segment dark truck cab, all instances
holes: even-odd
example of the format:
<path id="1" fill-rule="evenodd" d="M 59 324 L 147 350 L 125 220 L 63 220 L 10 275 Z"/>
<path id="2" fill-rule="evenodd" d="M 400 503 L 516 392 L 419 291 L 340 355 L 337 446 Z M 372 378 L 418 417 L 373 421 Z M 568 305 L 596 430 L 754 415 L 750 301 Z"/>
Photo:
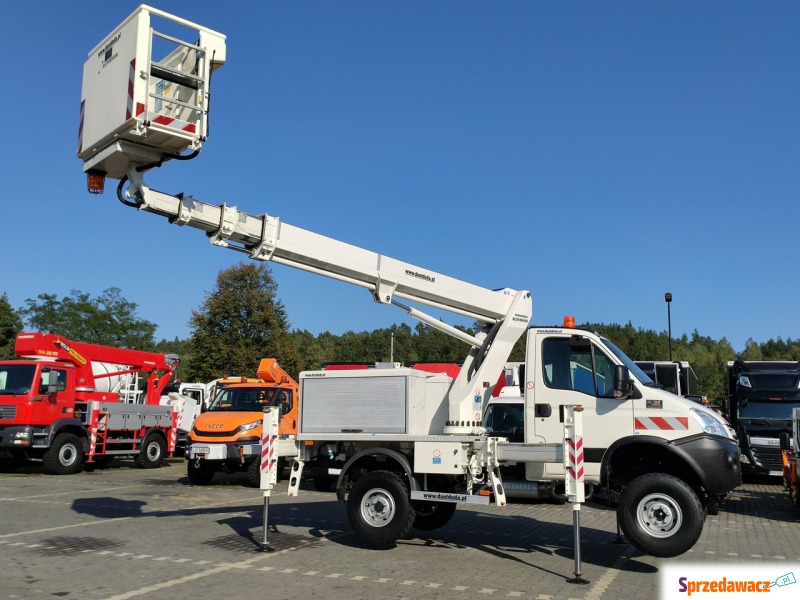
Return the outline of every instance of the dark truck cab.
<path id="1" fill-rule="evenodd" d="M 730 361 L 728 365 L 727 379 L 728 391 L 725 401 L 726 416 L 738 434 L 743 473 L 782 476 L 782 458 L 779 438 L 783 432 L 790 437 L 792 433 L 791 417 L 793 408 L 800 408 L 800 362 L 788 361 Z"/>

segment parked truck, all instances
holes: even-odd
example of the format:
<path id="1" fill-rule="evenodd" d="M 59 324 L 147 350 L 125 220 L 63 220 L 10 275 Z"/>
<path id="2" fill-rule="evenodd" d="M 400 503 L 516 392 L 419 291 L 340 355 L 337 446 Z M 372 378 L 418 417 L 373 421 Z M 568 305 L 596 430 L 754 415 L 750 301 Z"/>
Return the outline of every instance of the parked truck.
<path id="1" fill-rule="evenodd" d="M 651 380 L 665 389 L 675 394 L 706 405 L 706 398 L 699 393 L 699 384 L 696 374 L 688 361 L 635 361 L 635 364 L 645 372 Z"/>
<path id="2" fill-rule="evenodd" d="M 297 432 L 298 408 L 298 384 L 278 363 L 273 357 L 260 360 L 256 378 L 228 378 L 217 382 L 215 395 L 208 409 L 195 419 L 194 425 L 190 433 L 186 454 L 188 479 L 195 485 L 208 485 L 217 472 L 233 472 L 246 471 L 249 484 L 257 487 L 260 479 L 259 460 L 261 449 L 263 409 L 269 406 L 280 407 L 281 416 L 278 445 L 278 451 L 282 468 L 288 457 L 296 456 L 295 439 Z"/>
<path id="3" fill-rule="evenodd" d="M 727 365 L 727 392 L 724 409 L 726 416 L 736 431 L 741 449 L 742 468 L 744 473 L 780 477 L 782 473 L 782 458 L 780 444 L 780 434 L 791 435 L 791 421 L 793 409 L 800 408 L 800 362 L 790 361 L 729 361 Z"/>
<path id="4" fill-rule="evenodd" d="M 101 465 L 119 455 L 133 456 L 137 466 L 148 468 L 158 467 L 176 448 L 181 415 L 192 401 L 174 394 L 162 401 L 162 393 L 179 363 L 178 356 L 109 347 L 73 341 L 49 333 L 21 333 L 16 336 L 15 350 L 21 360 L 0 361 L 0 457 L 4 470 L 12 470 L 27 460 L 41 462 L 46 473 L 71 474 L 80 470 L 84 462 Z"/>
<path id="5" fill-rule="evenodd" d="M 365 288 L 376 302 L 397 307 L 409 316 L 465 342 L 465 357 L 456 378 L 407 368 L 309 371 L 300 374 L 300 405 L 296 452 L 288 487 L 290 496 L 298 495 L 304 466 L 324 452 L 332 460 L 328 473 L 336 478 L 337 498 L 345 503 L 352 529 L 372 546 L 388 547 L 412 528 L 430 531 L 447 523 L 460 503 L 507 504 L 499 467 L 509 462 L 524 463 L 526 483 L 546 496 L 557 482 L 585 480 L 603 488 L 618 502 L 617 519 L 628 540 L 644 553 L 672 557 L 690 549 L 701 534 L 706 511 L 714 511 L 724 497 L 740 483 L 739 449 L 724 421 L 707 408 L 648 385 L 650 379 L 610 341 L 590 331 L 566 327 L 531 327 L 532 295 L 526 290 L 481 287 L 287 224 L 274 215 L 246 213 L 229 204 L 209 204 L 184 194 L 170 195 L 151 188 L 143 181 L 149 170 L 197 154 L 206 141 L 210 74 L 226 60 L 224 35 L 143 5 L 89 53 L 84 69 L 80 153 L 91 191 L 102 192 L 105 177 L 119 180 L 116 197 L 125 205 L 204 232 L 214 245 Z M 525 440 L 517 443 L 492 435 L 483 424 L 483 412 L 514 345 L 523 334 L 528 341 L 522 383 L 525 401 Z M 159 18 L 190 28 L 189 43 L 171 38 L 173 50 L 153 43 Z M 458 315 L 477 322 L 477 332 L 461 330 L 405 301 Z M 576 434 L 579 415 L 583 415 L 584 436 Z M 103 62 L 111 50 L 116 59 Z M 566 435 L 570 460 L 563 449 Z"/>

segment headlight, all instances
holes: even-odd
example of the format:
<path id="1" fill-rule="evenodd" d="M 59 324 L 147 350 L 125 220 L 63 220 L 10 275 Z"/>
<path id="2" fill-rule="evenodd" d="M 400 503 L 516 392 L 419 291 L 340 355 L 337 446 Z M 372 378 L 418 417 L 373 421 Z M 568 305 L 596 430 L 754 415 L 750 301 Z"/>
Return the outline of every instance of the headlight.
<path id="1" fill-rule="evenodd" d="M 744 387 L 752 388 L 750 387 L 752 387 L 748 376 L 739 376 L 738 380 L 738 384 Z"/>
<path id="2" fill-rule="evenodd" d="M 723 423 L 714 417 L 698 409 L 691 409 L 690 412 L 693 417 L 703 431 L 709 434 L 729 438 L 731 437 L 730 433 Z"/>
<path id="3" fill-rule="evenodd" d="M 238 428 L 240 433 L 246 432 L 251 430 L 257 427 L 262 425 L 263 420 L 260 420 L 245 424 L 242 425 Z"/>

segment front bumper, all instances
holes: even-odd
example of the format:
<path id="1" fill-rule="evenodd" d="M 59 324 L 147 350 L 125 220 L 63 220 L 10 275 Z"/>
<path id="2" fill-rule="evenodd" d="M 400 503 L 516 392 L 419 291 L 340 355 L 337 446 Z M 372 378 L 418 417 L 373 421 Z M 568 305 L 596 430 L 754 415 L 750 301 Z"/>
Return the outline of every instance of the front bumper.
<path id="1" fill-rule="evenodd" d="M 238 461 L 251 458 L 260 454 L 260 444 L 211 443 L 193 442 L 187 447 L 185 455 L 187 459 L 192 460 L 201 458 L 210 461 Z"/>
<path id="2" fill-rule="evenodd" d="M 703 486 L 709 495 L 724 495 L 740 485 L 742 478 L 739 446 L 735 440 L 709 435 L 698 435 L 673 442 L 675 451 L 679 453 L 689 464 L 693 466 L 700 478 Z"/>

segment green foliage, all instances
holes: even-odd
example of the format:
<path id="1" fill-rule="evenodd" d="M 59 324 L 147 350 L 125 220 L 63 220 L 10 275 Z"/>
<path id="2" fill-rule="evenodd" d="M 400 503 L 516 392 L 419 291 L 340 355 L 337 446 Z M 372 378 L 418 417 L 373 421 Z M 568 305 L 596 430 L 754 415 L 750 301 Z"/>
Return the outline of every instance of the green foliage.
<path id="1" fill-rule="evenodd" d="M 152 351 L 167 355 L 172 354 L 178 355 L 180 359 L 180 363 L 175 372 L 173 381 L 178 380 L 188 381 L 184 374 L 188 373 L 191 360 L 191 354 L 188 349 L 189 344 L 187 340 L 181 340 L 176 337 L 171 341 L 163 339 L 156 344 Z"/>
<path id="2" fill-rule="evenodd" d="M 372 332 L 358 332 L 349 331 L 338 337 L 326 331 L 315 338 L 309 331 L 293 331 L 289 337 L 303 360 L 303 369 L 318 369 L 327 363 L 353 363 L 370 365 L 382 362 L 398 362 L 408 366 L 420 362 L 461 362 L 467 356 L 468 348 L 465 343 L 427 325 L 419 323 L 413 330 L 408 324 L 393 325 L 388 328 L 376 330 Z M 463 331 L 473 332 L 461 327 Z"/>
<path id="3" fill-rule="evenodd" d="M 7 295 L 4 292 L 0 297 L 0 359 L 11 359 L 16 357 L 14 349 L 16 334 L 22 330 L 22 319 L 19 313 L 10 305 Z"/>
<path id="4" fill-rule="evenodd" d="M 200 309 L 192 312 L 190 323 L 192 333 L 188 345 L 190 357 L 186 378 L 201 381 L 208 381 L 224 375 L 237 375 L 254 376 L 261 358 L 275 357 L 285 370 L 295 377 L 302 366 L 301 356 L 289 337 L 289 323 L 283 303 L 277 299 L 277 285 L 267 264 L 241 263 L 219 273 L 215 289 L 208 294 Z"/>
<path id="5" fill-rule="evenodd" d="M 41 293 L 36 299 L 27 299 L 21 312 L 28 326 L 32 330 L 57 334 L 78 341 L 124 348 L 151 350 L 154 345 L 155 324 L 136 316 L 137 304 L 127 301 L 117 287 L 110 287 L 94 299 L 87 293 L 73 290 L 70 295 L 60 299 L 54 294 Z"/>

